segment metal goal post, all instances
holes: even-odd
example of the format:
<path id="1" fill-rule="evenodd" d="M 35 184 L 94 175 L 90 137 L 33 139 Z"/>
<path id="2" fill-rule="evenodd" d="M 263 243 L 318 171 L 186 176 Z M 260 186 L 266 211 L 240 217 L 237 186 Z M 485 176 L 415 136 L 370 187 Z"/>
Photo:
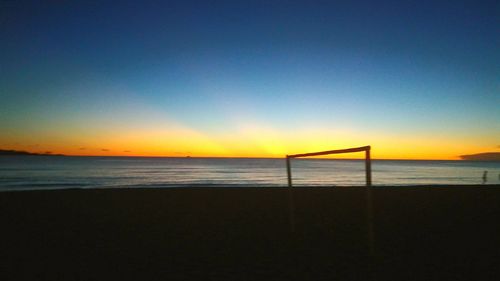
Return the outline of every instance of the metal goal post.
<path id="1" fill-rule="evenodd" d="M 360 152 L 365 151 L 365 164 L 366 182 L 366 186 L 371 186 L 372 182 L 371 171 L 371 161 L 370 154 L 371 146 L 362 146 L 364 147 L 349 148 L 347 149 L 333 150 L 318 152 L 300 154 L 286 155 L 286 161 L 288 181 L 288 187 L 292 187 L 292 179 L 290 161 L 291 158 L 295 158 L 306 157 L 326 155 L 347 153 Z"/>

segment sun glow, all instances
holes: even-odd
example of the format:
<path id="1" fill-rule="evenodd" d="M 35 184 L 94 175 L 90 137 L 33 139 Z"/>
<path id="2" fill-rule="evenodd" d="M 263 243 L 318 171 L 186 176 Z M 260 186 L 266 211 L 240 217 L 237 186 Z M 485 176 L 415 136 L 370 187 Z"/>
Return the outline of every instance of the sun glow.
<path id="1" fill-rule="evenodd" d="M 487 150 L 487 147 L 477 146 L 473 140 L 466 140 L 459 142 L 446 138 L 440 138 L 428 136 L 418 138 L 395 135 L 364 133 L 339 129 L 326 130 L 322 129 L 298 129 L 294 131 L 281 131 L 268 126 L 249 124 L 242 126 L 233 134 L 209 134 L 176 124 L 170 123 L 159 129 L 150 126 L 146 128 L 129 128 L 123 127 L 119 130 L 101 131 L 90 133 L 83 133 L 79 131 L 60 133 L 56 135 L 48 135 L 38 139 L 38 143 L 30 144 L 26 141 L 17 140 L 17 144 L 12 144 L 14 139 L 3 139 L 2 147 L 11 149 L 72 155 L 135 156 L 202 157 L 283 157 L 288 154 L 304 153 L 369 145 L 372 145 L 372 158 L 377 159 L 456 159 L 464 153 Z M 364 158 L 361 153 L 332 155 L 331 158 Z"/>

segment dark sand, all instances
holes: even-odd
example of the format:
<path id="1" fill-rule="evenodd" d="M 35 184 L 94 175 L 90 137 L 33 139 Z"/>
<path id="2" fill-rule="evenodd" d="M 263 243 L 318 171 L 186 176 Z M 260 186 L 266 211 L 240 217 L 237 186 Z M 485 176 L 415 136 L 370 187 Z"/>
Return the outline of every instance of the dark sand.
<path id="1" fill-rule="evenodd" d="M 233 188 L 129 189 L 0 192 L 0 280 L 120 280 L 124 279 L 145 280 L 500 280 L 500 186 L 457 186 L 453 187 L 377 187 L 372 189 L 373 243 L 370 247 L 370 228 L 366 188 L 297 188 L 293 189 L 294 231 L 291 225 L 289 193 L 286 188 Z"/>

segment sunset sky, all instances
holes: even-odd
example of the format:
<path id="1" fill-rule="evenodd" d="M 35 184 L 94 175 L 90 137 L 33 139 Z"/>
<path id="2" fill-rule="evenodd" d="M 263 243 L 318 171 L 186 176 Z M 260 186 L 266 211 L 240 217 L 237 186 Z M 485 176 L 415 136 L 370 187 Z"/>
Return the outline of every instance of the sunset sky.
<path id="1" fill-rule="evenodd" d="M 77 155 L 280 157 L 289 154 L 372 145 L 374 158 L 407 159 L 458 159 L 459 155 L 500 150 L 500 6 L 497 1 L 247 1 L 119 1 L 35 1 L 0 1 L 0 148 Z"/>

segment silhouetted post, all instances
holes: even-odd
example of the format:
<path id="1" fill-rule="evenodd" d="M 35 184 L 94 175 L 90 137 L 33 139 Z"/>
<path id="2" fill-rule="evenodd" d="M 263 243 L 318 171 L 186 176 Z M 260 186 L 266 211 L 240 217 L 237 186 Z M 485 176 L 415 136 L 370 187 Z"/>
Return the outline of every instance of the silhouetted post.
<path id="1" fill-rule="evenodd" d="M 290 162 L 290 158 L 287 154 L 286 159 L 287 172 L 288 182 L 288 195 L 289 215 L 290 230 L 293 234 L 295 231 L 295 213 L 294 208 L 295 210 L 294 203 L 294 199 L 292 187 L 291 168 Z"/>
<path id="2" fill-rule="evenodd" d="M 290 162 L 290 158 L 287 154 L 286 159 L 287 172 L 288 180 L 288 187 L 290 187 L 291 189 L 292 185 L 291 171 Z"/>
<path id="3" fill-rule="evenodd" d="M 372 147 L 368 146 L 365 152 L 365 161 L 366 179 L 366 184 L 369 188 L 370 187 L 372 183 L 371 172 L 371 163 L 370 152 L 371 148 Z"/>
<path id="4" fill-rule="evenodd" d="M 371 188 L 372 183 L 371 170 L 371 160 L 370 151 L 372 147 L 368 146 L 365 151 L 365 161 L 366 183 L 366 199 L 367 221 L 367 230 L 369 250 L 372 257 L 373 257 L 375 253 L 374 238 L 374 234 L 373 211 L 373 202 Z"/>
<path id="5" fill-rule="evenodd" d="M 292 187 L 292 181 L 290 161 L 291 158 L 318 156 L 332 154 L 359 152 L 365 151 L 366 188 L 366 192 L 367 232 L 368 244 L 370 253 L 373 257 L 375 253 L 375 246 L 373 212 L 372 192 L 371 162 L 370 152 L 371 148 L 370 146 L 365 146 L 361 147 L 351 148 L 345 149 L 324 151 L 318 152 L 287 155 L 286 154 L 287 175 L 288 179 L 289 209 L 289 217 L 291 232 L 295 232 L 294 197 L 294 190 Z"/>

